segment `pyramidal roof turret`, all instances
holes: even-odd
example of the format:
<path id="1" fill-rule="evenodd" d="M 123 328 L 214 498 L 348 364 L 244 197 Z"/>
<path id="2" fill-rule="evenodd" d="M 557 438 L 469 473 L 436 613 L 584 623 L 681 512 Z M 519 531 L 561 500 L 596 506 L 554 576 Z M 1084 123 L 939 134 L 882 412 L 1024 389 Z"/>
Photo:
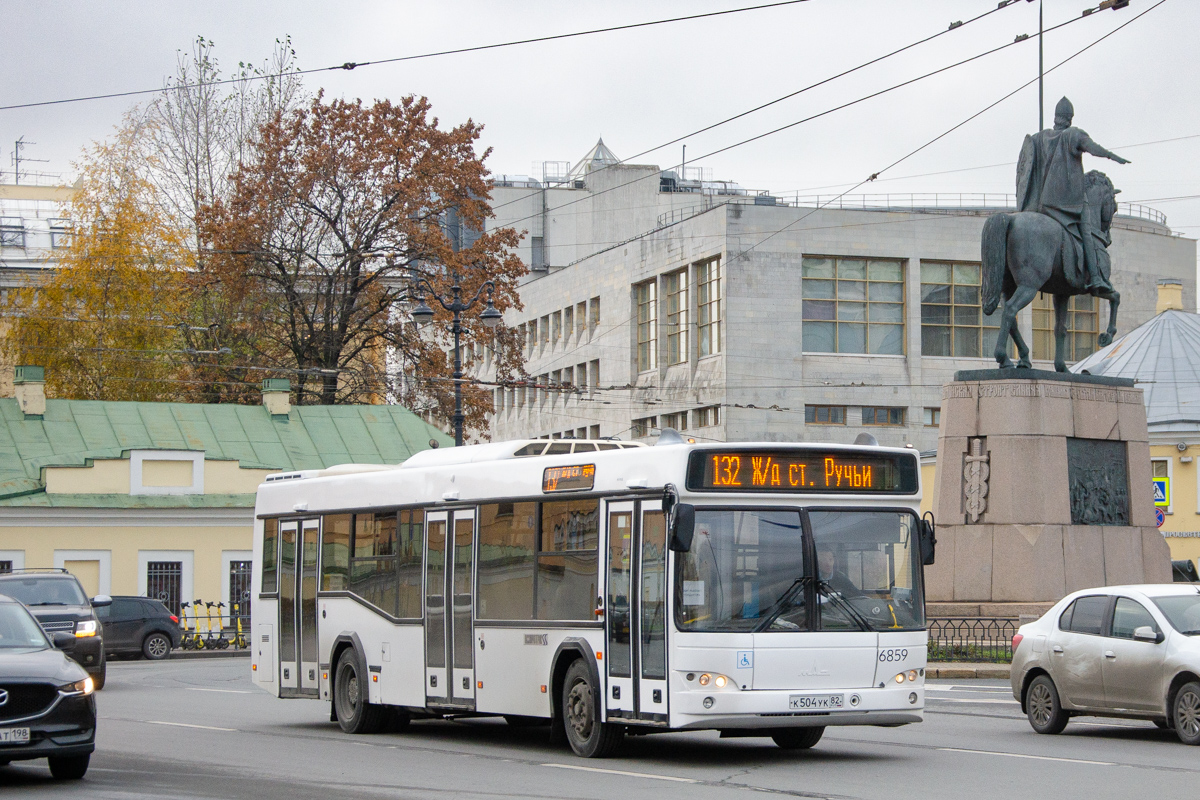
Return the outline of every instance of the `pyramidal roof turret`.
<path id="1" fill-rule="evenodd" d="M 1132 378 L 1144 392 L 1148 423 L 1152 429 L 1156 426 L 1191 430 L 1200 428 L 1200 315 L 1176 309 L 1166 309 L 1111 344 L 1072 366 L 1071 371 L 1077 373 L 1085 371 L 1093 375 Z"/>
<path id="2" fill-rule="evenodd" d="M 590 171 L 603 168 L 621 163 L 620 159 L 605 145 L 601 136 L 594 147 L 572 168 L 568 176 L 572 178 L 582 178 Z"/>

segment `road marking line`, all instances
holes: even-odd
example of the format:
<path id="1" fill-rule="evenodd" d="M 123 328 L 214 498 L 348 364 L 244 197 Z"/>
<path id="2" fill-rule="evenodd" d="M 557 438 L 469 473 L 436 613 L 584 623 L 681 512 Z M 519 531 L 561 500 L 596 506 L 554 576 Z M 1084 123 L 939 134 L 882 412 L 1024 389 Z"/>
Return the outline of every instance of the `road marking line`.
<path id="1" fill-rule="evenodd" d="M 185 690 L 191 691 L 208 692 L 225 693 L 248 694 L 255 694 L 256 692 L 241 690 L 233 690 L 209 688 L 185 687 Z"/>
<path id="2" fill-rule="evenodd" d="M 1115 762 L 1098 761 L 1058 757 L 1042 756 L 992 751 L 985 751 L 955 748 L 938 748 L 938 750 L 946 752 L 953 752 L 982 755 L 987 755 L 1047 761 L 1094 765 L 1117 766 Z"/>
<path id="3" fill-rule="evenodd" d="M 143 720 L 144 724 L 152 724 L 179 727 L 227 732 L 237 732 L 238 729 L 222 727 L 209 726 L 203 725 L 151 720 Z"/>
<path id="4" fill-rule="evenodd" d="M 958 698 L 950 698 L 937 697 L 928 699 L 941 703 L 955 703 L 978 704 L 1006 704 L 1018 705 L 1015 700 L 990 699 L 978 698 L 980 699 Z"/>
<path id="5" fill-rule="evenodd" d="M 544 763 L 539 766 L 597 773 L 608 774 L 657 780 L 696 784 L 702 781 L 687 778 L 652 774 L 591 767 L 554 763 Z"/>

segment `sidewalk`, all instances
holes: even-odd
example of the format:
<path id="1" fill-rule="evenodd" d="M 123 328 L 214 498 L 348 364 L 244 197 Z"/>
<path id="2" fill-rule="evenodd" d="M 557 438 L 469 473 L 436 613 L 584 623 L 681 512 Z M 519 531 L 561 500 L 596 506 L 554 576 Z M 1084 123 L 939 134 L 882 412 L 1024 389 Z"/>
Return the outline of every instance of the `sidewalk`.
<path id="1" fill-rule="evenodd" d="M 925 674 L 927 678 L 940 679 L 999 679 L 1008 680 L 1010 676 L 1010 665 L 1001 663 L 932 662 L 927 665 Z"/>
<path id="2" fill-rule="evenodd" d="M 185 650 L 177 648 L 172 650 L 168 657 L 171 659 L 206 659 L 250 657 L 250 649 L 202 650 Z"/>

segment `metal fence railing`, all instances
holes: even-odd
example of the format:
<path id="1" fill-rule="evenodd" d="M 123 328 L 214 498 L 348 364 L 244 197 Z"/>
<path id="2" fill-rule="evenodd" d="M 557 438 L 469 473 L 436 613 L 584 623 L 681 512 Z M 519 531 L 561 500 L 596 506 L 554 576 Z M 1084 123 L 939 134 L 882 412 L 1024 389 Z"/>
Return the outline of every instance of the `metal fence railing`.
<path id="1" fill-rule="evenodd" d="M 973 618 L 962 617 L 929 619 L 928 624 L 929 634 L 928 661 L 993 662 L 1012 662 L 1012 638 L 1020 624 L 1019 618 Z"/>

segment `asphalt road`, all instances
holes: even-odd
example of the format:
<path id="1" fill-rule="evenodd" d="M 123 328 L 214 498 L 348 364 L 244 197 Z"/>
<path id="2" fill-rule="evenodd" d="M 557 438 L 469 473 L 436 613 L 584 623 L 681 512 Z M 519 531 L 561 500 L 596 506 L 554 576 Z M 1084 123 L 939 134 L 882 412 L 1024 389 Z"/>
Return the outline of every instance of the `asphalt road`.
<path id="1" fill-rule="evenodd" d="M 0 794 L 100 798 L 244 798 L 292 800 L 380 798 L 641 798 L 697 800 L 752 797 L 762 793 L 808 798 L 865 798 L 884 800 L 947 798 L 1174 798 L 1194 797 L 1200 776 L 1200 748 L 1188 748 L 1148 723 L 1076 719 L 1057 737 L 1034 735 L 1002 681 L 931 682 L 926 722 L 897 729 L 830 728 L 814 751 L 785 753 L 765 739 L 719 739 L 712 733 L 674 734 L 628 738 L 619 758 L 582 761 L 564 747 L 548 745 L 544 729 L 513 729 L 496 719 L 415 722 L 407 732 L 350 737 L 328 721 L 328 706 L 318 701 L 276 700 L 251 686 L 246 658 L 209 661 L 127 662 L 110 664 L 107 688 L 97 696 L 101 715 L 97 753 L 83 783 L 52 782 L 44 762 L 16 762 L 0 770 Z"/>

